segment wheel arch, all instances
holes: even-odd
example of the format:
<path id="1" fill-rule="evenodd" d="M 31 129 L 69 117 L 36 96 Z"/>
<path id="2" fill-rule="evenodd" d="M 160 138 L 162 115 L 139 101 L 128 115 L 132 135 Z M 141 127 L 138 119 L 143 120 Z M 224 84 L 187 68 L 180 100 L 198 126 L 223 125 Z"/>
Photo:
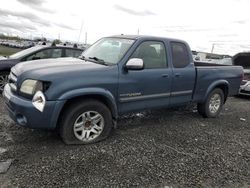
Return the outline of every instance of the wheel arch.
<path id="1" fill-rule="evenodd" d="M 208 88 L 206 94 L 204 98 L 204 102 L 206 100 L 208 96 L 214 89 L 218 88 L 222 90 L 224 94 L 224 104 L 226 101 L 228 96 L 229 90 L 229 85 L 228 81 L 224 80 L 221 80 L 217 81 L 211 84 Z"/>
<path id="2" fill-rule="evenodd" d="M 110 109 L 112 116 L 113 119 L 116 120 L 118 116 L 118 112 L 117 107 L 114 96 L 107 90 L 96 88 L 84 88 L 86 89 L 75 90 L 68 92 L 62 95 L 59 99 L 60 100 L 65 101 L 64 103 L 59 110 L 57 119 L 56 123 L 57 125 L 60 120 L 61 116 L 66 108 L 73 103 L 76 103 L 84 100 L 91 99 L 97 100 L 101 102 L 107 106 Z"/>

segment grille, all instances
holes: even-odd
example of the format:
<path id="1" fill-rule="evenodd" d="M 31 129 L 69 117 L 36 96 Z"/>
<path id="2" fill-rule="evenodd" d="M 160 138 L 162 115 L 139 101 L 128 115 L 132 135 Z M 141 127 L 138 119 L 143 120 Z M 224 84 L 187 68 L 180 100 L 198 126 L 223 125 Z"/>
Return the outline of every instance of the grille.
<path id="1" fill-rule="evenodd" d="M 16 93 L 15 92 L 17 91 L 17 87 L 16 82 L 17 84 L 17 77 L 12 71 L 9 76 L 9 82 L 12 92 Z"/>

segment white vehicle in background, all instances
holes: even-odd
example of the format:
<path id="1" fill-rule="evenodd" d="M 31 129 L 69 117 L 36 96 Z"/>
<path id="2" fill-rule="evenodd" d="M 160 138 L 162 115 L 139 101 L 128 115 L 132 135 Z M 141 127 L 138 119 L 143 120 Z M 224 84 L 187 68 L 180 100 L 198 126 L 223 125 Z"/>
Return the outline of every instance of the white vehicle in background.
<path id="1" fill-rule="evenodd" d="M 250 69 L 244 69 L 244 77 L 241 84 L 239 92 L 240 95 L 243 95 L 250 96 Z"/>

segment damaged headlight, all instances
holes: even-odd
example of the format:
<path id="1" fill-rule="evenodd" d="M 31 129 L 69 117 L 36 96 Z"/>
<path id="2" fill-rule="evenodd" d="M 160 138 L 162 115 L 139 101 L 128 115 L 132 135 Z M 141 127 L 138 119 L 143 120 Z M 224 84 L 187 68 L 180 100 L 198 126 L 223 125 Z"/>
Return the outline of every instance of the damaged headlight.
<path id="1" fill-rule="evenodd" d="M 20 92 L 28 96 L 33 96 L 37 91 L 41 91 L 44 92 L 48 90 L 50 86 L 51 83 L 46 81 L 41 81 L 28 79 L 24 81 L 23 80 L 23 84 L 22 82 L 20 89 Z"/>
<path id="2" fill-rule="evenodd" d="M 39 81 L 35 80 L 28 80 L 30 79 L 26 80 L 21 84 L 20 92 L 25 93 L 23 94 L 33 95 L 38 91 L 43 91 L 43 83 Z"/>

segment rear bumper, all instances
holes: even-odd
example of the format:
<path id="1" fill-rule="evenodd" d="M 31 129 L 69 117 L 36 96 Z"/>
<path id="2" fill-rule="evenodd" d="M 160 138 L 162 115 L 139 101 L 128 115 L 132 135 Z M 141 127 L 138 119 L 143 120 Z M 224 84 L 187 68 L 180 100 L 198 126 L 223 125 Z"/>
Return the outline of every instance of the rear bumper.
<path id="1" fill-rule="evenodd" d="M 250 81 L 248 81 L 243 83 L 245 84 L 240 86 L 239 94 L 242 95 L 250 96 Z"/>
<path id="2" fill-rule="evenodd" d="M 15 121 L 18 125 L 25 127 L 38 129 L 54 129 L 56 126 L 60 110 L 64 103 L 64 101 L 46 101 L 46 104 L 43 112 L 38 111 L 33 105 L 31 101 L 27 99 L 22 98 L 12 93 L 9 84 L 7 84 L 4 89 L 3 95 L 5 103 L 6 108 L 11 119 Z"/>

